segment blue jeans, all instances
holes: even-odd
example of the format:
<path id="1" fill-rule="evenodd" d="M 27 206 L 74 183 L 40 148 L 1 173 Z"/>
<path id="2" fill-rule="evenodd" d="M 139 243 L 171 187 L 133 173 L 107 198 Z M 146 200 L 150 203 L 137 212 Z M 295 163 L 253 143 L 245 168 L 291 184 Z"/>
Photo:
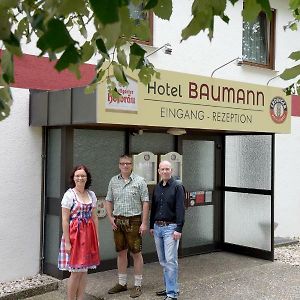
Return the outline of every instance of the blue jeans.
<path id="1" fill-rule="evenodd" d="M 163 273 L 167 296 L 175 299 L 178 295 L 178 252 L 179 240 L 173 240 L 173 234 L 177 226 L 176 224 L 170 224 L 167 226 L 159 226 L 154 223 L 154 236 L 157 253 L 160 264 L 163 268 Z"/>

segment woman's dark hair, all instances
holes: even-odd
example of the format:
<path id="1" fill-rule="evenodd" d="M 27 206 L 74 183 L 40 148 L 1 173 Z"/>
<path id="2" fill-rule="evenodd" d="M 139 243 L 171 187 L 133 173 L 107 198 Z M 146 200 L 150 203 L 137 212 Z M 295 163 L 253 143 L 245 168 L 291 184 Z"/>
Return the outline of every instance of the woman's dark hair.
<path id="1" fill-rule="evenodd" d="M 74 176 L 75 172 L 78 170 L 84 170 L 86 172 L 87 176 L 87 180 L 85 184 L 85 189 L 88 189 L 91 185 L 92 181 L 91 174 L 88 169 L 85 165 L 76 165 L 71 173 L 70 178 L 70 187 L 73 188 L 75 187 Z"/>

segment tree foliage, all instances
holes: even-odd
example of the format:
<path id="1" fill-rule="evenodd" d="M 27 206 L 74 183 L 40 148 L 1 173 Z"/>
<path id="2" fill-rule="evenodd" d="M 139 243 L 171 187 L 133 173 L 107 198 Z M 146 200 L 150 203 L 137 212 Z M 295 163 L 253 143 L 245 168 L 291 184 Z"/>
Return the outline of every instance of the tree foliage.
<path id="1" fill-rule="evenodd" d="M 22 43 L 31 43 L 33 35 L 37 37 L 36 47 L 40 50 L 40 55 L 47 55 L 50 60 L 56 60 L 55 68 L 59 71 L 68 69 L 80 77 L 79 66 L 89 60 L 94 55 L 100 58 L 96 66 L 96 76 L 91 84 L 91 88 L 103 79 L 107 65 L 111 66 L 115 77 L 123 85 L 128 84 L 124 69 L 129 68 L 133 70 L 137 70 L 140 81 L 146 84 L 155 76 L 159 76 L 154 67 L 146 57 L 146 51 L 138 44 L 132 41 L 132 36 L 142 40 L 148 37 L 149 33 L 147 20 L 139 20 L 138 27 L 130 14 L 129 5 L 141 6 L 145 13 L 152 11 L 155 16 L 168 21 L 172 14 L 172 0 L 18 0 L 0 0 L 0 39 L 2 43 L 0 83 L 0 121 L 8 116 L 12 102 L 9 86 L 14 82 L 14 74 L 13 57 L 22 55 Z M 187 40 L 190 36 L 197 35 L 202 31 L 208 33 L 208 38 L 213 39 L 215 18 L 219 18 L 227 24 L 230 19 L 225 13 L 226 6 L 229 2 L 233 5 L 239 0 L 194 0 L 191 7 L 191 20 L 181 32 L 182 40 Z M 255 19 L 260 11 L 265 11 L 267 15 L 271 17 L 271 11 L 269 0 L 244 0 L 243 18 L 250 21 Z M 291 21 L 286 27 L 296 31 L 299 20 L 300 0 L 290 0 Z M 282 78 L 287 79 L 295 78 L 300 72 L 300 64 L 282 73 Z M 295 52 L 289 57 L 297 62 L 300 56 L 300 52 Z M 71 32 L 80 31 L 81 39 L 75 39 Z M 116 92 L 115 83 L 110 81 L 111 92 Z M 128 53 L 123 49 L 129 48 Z M 92 26 L 93 30 L 86 30 Z"/>

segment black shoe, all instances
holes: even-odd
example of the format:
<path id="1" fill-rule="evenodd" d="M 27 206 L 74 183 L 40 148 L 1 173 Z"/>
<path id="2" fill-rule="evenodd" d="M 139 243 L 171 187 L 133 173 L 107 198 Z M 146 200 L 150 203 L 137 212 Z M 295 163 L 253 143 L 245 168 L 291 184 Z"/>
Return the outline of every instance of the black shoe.
<path id="1" fill-rule="evenodd" d="M 162 291 L 157 291 L 156 294 L 158 296 L 166 296 L 167 295 L 165 290 L 160 290 Z"/>

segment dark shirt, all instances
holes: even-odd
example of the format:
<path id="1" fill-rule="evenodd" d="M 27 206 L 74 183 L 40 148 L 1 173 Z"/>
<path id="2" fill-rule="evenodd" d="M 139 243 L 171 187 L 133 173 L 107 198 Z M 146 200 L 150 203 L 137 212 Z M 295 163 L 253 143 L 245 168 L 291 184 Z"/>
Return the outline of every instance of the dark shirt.
<path id="1" fill-rule="evenodd" d="M 173 223 L 177 224 L 175 231 L 182 233 L 182 228 L 184 224 L 184 216 L 185 212 L 184 203 L 185 196 L 183 186 L 171 177 L 164 187 L 163 185 L 163 181 L 157 184 L 153 192 L 150 220 L 150 229 L 153 229 L 155 221 L 164 221 Z"/>

